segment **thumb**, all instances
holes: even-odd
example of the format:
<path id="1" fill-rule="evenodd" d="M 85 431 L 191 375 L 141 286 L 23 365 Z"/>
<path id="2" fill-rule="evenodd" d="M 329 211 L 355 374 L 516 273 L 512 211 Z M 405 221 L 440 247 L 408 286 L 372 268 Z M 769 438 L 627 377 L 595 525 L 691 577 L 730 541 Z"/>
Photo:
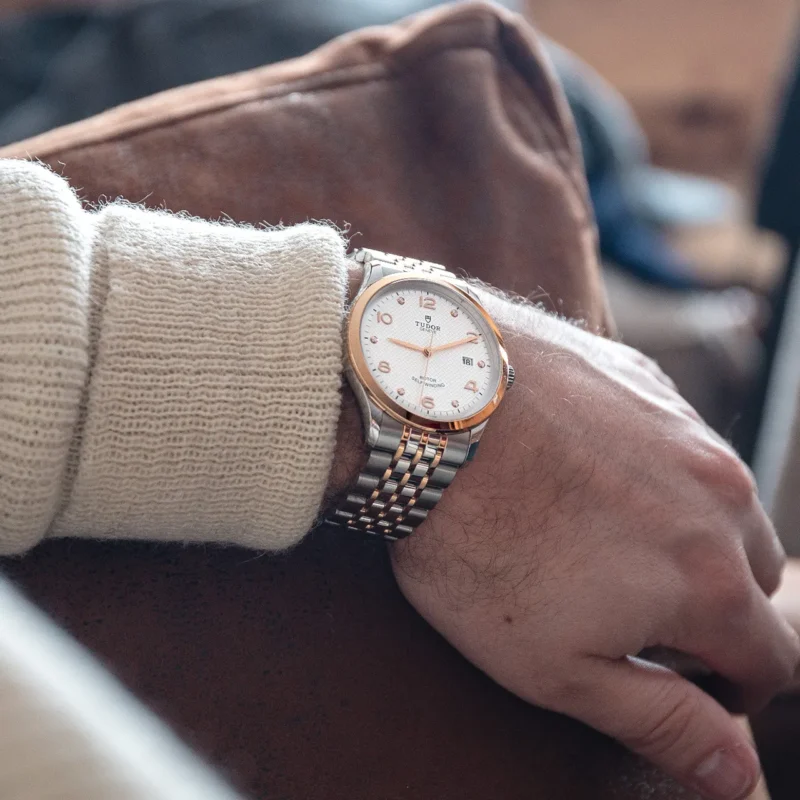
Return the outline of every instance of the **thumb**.
<path id="1" fill-rule="evenodd" d="M 754 790 L 760 776 L 759 759 L 745 732 L 715 700 L 672 670 L 635 658 L 628 658 L 620 661 L 593 660 L 589 692 L 583 691 L 573 694 L 568 708 L 560 709 L 611 736 L 658 766 L 683 784 L 714 800 L 743 800 Z"/>

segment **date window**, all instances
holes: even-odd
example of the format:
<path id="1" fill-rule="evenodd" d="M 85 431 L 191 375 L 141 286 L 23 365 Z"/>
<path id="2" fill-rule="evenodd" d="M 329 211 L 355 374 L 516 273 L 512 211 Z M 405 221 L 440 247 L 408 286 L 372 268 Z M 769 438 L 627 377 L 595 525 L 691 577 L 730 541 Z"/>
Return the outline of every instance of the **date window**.
<path id="1" fill-rule="evenodd" d="M 462 361 L 463 365 L 468 366 L 473 366 L 474 363 L 473 358 L 465 356 L 463 358 L 462 356 Z"/>

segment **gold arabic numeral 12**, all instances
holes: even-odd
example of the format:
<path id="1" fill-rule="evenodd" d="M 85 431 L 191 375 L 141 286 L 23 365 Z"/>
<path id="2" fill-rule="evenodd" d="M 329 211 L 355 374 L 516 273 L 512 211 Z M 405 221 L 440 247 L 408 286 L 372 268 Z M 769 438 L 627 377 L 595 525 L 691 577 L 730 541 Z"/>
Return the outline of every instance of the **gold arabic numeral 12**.
<path id="1" fill-rule="evenodd" d="M 419 299 L 419 303 L 420 307 L 427 310 L 436 310 L 436 299 L 433 297 L 420 295 Z"/>

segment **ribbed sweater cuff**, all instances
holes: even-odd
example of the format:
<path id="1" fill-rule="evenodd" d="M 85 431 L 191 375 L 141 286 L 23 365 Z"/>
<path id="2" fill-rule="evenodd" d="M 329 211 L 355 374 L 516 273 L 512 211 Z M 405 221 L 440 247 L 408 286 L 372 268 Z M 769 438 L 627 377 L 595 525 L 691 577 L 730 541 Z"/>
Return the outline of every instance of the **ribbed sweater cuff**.
<path id="1" fill-rule="evenodd" d="M 305 225 L 270 231 L 216 224 L 115 204 L 91 214 L 84 211 L 65 182 L 42 167 L 22 162 L 0 162 L 0 553 L 21 552 L 48 534 L 236 543 L 263 549 L 279 549 L 295 543 L 312 524 L 322 498 L 333 453 L 340 400 L 343 310 L 346 285 L 344 246 L 339 233 L 325 226 Z"/>

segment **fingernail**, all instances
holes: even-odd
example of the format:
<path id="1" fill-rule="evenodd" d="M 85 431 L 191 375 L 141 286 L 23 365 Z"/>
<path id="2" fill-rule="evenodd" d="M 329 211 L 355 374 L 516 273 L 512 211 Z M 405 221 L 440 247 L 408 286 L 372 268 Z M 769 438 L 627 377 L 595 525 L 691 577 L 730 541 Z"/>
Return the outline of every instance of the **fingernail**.
<path id="1" fill-rule="evenodd" d="M 694 777 L 697 788 L 704 794 L 719 800 L 741 800 L 747 796 L 758 780 L 757 757 L 754 752 L 747 753 L 740 749 L 725 749 L 717 750 L 701 763 L 695 771 Z"/>

